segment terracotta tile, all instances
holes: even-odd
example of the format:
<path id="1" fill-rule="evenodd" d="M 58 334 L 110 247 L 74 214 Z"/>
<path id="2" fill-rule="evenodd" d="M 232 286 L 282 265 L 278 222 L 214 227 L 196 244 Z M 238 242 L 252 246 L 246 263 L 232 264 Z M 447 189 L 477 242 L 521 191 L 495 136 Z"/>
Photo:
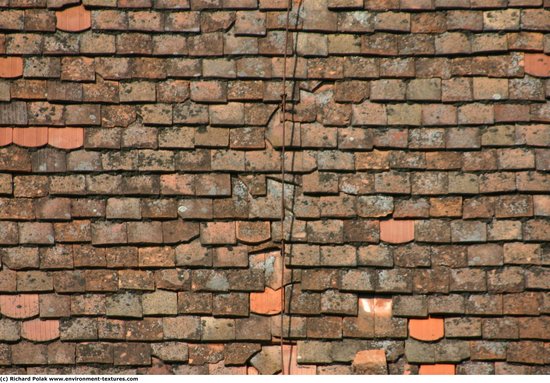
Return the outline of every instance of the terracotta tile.
<path id="1" fill-rule="evenodd" d="M 259 372 L 255 367 L 251 366 L 247 366 L 247 370 L 246 374 L 249 375 L 259 375 Z"/>
<path id="2" fill-rule="evenodd" d="M 375 302 L 375 298 L 359 298 L 359 308 L 360 314 L 367 315 L 374 315 Z"/>
<path id="3" fill-rule="evenodd" d="M 356 374 L 387 374 L 387 364 L 385 352 L 383 349 L 376 349 L 374 350 L 364 350 L 357 352 L 354 358 L 352 366 L 353 369 Z"/>
<path id="4" fill-rule="evenodd" d="M 273 315 L 281 312 L 281 289 L 274 290 L 268 287 L 266 287 L 263 293 L 250 293 L 250 311 L 253 313 L 268 315 Z"/>
<path id="5" fill-rule="evenodd" d="M 270 223 L 266 221 L 267 222 L 253 221 L 238 221 L 236 224 L 236 235 L 238 240 L 244 243 L 251 244 L 257 244 L 268 240 L 271 238 L 270 229 Z"/>
<path id="6" fill-rule="evenodd" d="M 357 336 L 366 337 L 374 337 L 375 327 L 375 300 L 372 298 L 360 298 L 358 302 L 358 310 L 357 317 L 344 318 L 345 328 L 344 333 L 345 337 L 349 335 L 353 337 Z"/>
<path id="7" fill-rule="evenodd" d="M 316 375 L 316 365 L 306 365 L 297 363 L 297 346 L 293 345 L 283 345 L 283 357 L 284 371 L 286 375 Z"/>
<path id="8" fill-rule="evenodd" d="M 47 320 L 33 319 L 35 320 L 26 321 L 22 323 L 21 332 L 21 336 L 26 339 L 32 341 L 41 342 L 53 340 L 58 338 L 60 334 L 59 329 L 59 320 Z"/>
<path id="9" fill-rule="evenodd" d="M 235 367 L 230 367 L 231 369 L 231 373 L 234 375 L 247 375 L 247 366 L 233 366 Z M 220 363 L 222 365 L 225 363 L 222 361 Z"/>
<path id="10" fill-rule="evenodd" d="M 13 133 L 13 143 L 20 146 L 31 147 L 37 147 L 46 145 L 48 142 L 48 127 L 30 127 L 28 128 L 14 128 Z"/>
<path id="11" fill-rule="evenodd" d="M 404 243 L 409 242 L 414 240 L 414 221 L 410 220 L 389 220 L 385 221 L 380 221 L 380 240 L 385 242 L 392 243 Z"/>
<path id="12" fill-rule="evenodd" d="M 62 149 L 73 149 L 81 147 L 83 145 L 84 137 L 84 133 L 83 128 L 49 128 L 48 133 L 48 141 L 50 145 Z"/>
<path id="13" fill-rule="evenodd" d="M 435 364 L 433 365 L 421 365 L 419 371 L 419 375 L 455 375 L 455 365 L 451 364 Z"/>
<path id="14" fill-rule="evenodd" d="M 387 318 L 391 317 L 392 313 L 392 299 L 380 298 L 359 298 L 359 316 L 375 316 L 381 318 Z"/>
<path id="15" fill-rule="evenodd" d="M 9 145 L 12 143 L 13 133 L 13 128 L 0 128 L 0 146 L 4 146 Z"/>
<path id="16" fill-rule="evenodd" d="M 79 5 L 81 6 L 72 7 L 56 12 L 57 22 L 57 29 L 69 32 L 76 32 L 83 31 L 91 27 L 91 12 L 85 9 L 84 5 Z"/>
<path id="17" fill-rule="evenodd" d="M 0 312 L 4 315 L 11 318 L 29 318 L 38 315 L 39 311 L 39 298 L 38 294 L 20 294 L 18 295 L 4 295 L 0 296 Z"/>
<path id="18" fill-rule="evenodd" d="M 437 340 L 443 338 L 444 334 L 444 320 L 440 318 L 430 318 L 426 319 L 409 319 L 409 336 L 415 339 L 423 341 L 432 341 Z"/>
<path id="19" fill-rule="evenodd" d="M 550 55 L 542 54 L 525 54 L 524 61 L 524 67 L 525 73 L 529 74 L 533 76 L 542 77 L 550 77 Z"/>
<path id="20" fill-rule="evenodd" d="M 391 317 L 392 313 L 392 299 L 378 298 L 374 298 L 374 313 L 376 317 L 384 317 L 388 318 Z"/>
<path id="21" fill-rule="evenodd" d="M 14 78 L 19 77 L 23 75 L 23 59 L 20 57 L 4 57 L 0 59 L 0 77 L 5 78 Z"/>

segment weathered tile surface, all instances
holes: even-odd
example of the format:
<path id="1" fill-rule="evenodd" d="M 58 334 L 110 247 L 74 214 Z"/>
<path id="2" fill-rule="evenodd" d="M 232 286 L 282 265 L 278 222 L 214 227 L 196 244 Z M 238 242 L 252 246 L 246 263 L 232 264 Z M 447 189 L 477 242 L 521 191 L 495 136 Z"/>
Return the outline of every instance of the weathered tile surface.
<path id="1" fill-rule="evenodd" d="M 0 314 L 0 372 L 7 374 L 273 374 L 281 372 L 296 374 L 549 374 L 550 365 L 550 13 L 548 0 L 290 0 L 290 34 L 285 36 L 287 0 L 0 0 Z M 281 93 L 287 95 L 286 117 L 281 110 Z M 282 237 L 286 242 L 284 260 L 280 253 Z M 281 334 L 288 345 L 278 348 Z M 287 214 L 281 227 L 281 207 Z"/>

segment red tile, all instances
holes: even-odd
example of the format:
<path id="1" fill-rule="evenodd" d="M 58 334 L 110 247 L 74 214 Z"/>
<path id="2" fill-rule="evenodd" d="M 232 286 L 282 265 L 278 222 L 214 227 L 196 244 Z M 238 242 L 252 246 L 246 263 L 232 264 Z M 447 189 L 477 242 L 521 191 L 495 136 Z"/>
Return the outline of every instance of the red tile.
<path id="1" fill-rule="evenodd" d="M 13 128 L 13 143 L 20 146 L 31 147 L 37 147 L 45 145 L 48 143 L 48 127 L 31 127 L 29 128 Z"/>
<path id="2" fill-rule="evenodd" d="M 20 294 L 18 295 L 4 295 L 0 296 L 0 312 L 4 315 L 11 318 L 29 318 L 38 315 L 39 311 L 39 298 L 38 294 Z"/>
<path id="3" fill-rule="evenodd" d="M 529 74 L 533 76 L 542 77 L 550 77 L 550 55 L 542 54 L 525 54 L 524 61 L 524 67 L 525 73 Z"/>
<path id="4" fill-rule="evenodd" d="M 274 290 L 266 286 L 264 292 L 258 293 L 250 293 L 250 310 L 252 313 L 268 315 L 273 315 L 281 312 L 281 289 Z"/>
<path id="5" fill-rule="evenodd" d="M 19 77 L 23 75 L 23 59 L 20 57 L 4 57 L 0 59 L 0 77 L 5 78 L 14 78 Z"/>
<path id="6" fill-rule="evenodd" d="M 75 149 L 83 146 L 84 136 L 83 128 L 48 128 L 48 141 L 50 145 L 62 149 Z"/>
<path id="7" fill-rule="evenodd" d="M 414 240 L 414 221 L 410 220 L 389 220 L 385 221 L 380 221 L 380 240 L 385 242 L 392 243 L 404 243 L 409 242 Z"/>
<path id="8" fill-rule="evenodd" d="M 33 319 L 35 320 L 26 321 L 22 323 L 21 332 L 21 336 L 25 339 L 38 342 L 50 341 L 58 338 L 60 334 L 59 329 L 59 320 L 47 320 Z"/>
<path id="9" fill-rule="evenodd" d="M 12 143 L 13 135 L 13 129 L 11 128 L 0 128 L 0 146 L 4 146 L 9 145 Z"/>
<path id="10" fill-rule="evenodd" d="M 419 375 L 455 375 L 455 365 L 451 364 L 435 364 L 433 365 L 421 365 L 419 371 Z"/>
<path id="11" fill-rule="evenodd" d="M 432 341 L 437 340 L 443 338 L 444 334 L 444 320 L 440 318 L 429 318 L 425 319 L 409 319 L 409 336 L 415 339 L 423 341 Z"/>
<path id="12" fill-rule="evenodd" d="M 91 27 L 91 12 L 85 9 L 84 5 L 79 5 L 81 6 L 72 7 L 56 12 L 57 22 L 57 29 L 69 32 L 76 32 L 83 31 Z"/>

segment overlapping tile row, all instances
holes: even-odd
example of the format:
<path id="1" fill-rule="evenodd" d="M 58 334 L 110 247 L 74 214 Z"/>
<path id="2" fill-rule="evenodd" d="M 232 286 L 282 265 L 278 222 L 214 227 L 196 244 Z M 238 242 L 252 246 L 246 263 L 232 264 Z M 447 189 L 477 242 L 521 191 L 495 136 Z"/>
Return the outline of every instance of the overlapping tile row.
<path id="1" fill-rule="evenodd" d="M 550 2 L 539 0 L 292 0 L 289 41 L 285 47 L 286 0 L 0 0 L 0 363 L 3 373 L 41 373 L 273 374 L 281 372 L 279 338 L 284 336 L 285 371 L 295 374 L 537 374 L 550 372 Z M 280 114 L 285 48 L 288 52 L 287 116 Z M 281 148 L 284 144 L 286 180 L 283 199 Z M 287 240 L 284 266 L 280 251 L 281 236 Z M 283 234 L 280 221 L 282 201 L 287 211 Z M 282 288 L 286 297 L 281 330 Z"/>

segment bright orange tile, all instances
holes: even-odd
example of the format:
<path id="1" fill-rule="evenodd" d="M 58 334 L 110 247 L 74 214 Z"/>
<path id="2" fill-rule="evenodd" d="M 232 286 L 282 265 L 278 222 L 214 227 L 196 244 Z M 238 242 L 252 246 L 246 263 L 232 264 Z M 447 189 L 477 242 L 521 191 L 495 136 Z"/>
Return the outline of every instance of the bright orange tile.
<path id="1" fill-rule="evenodd" d="M 82 5 L 79 6 L 67 8 L 61 11 L 56 11 L 57 23 L 57 28 L 63 31 L 72 32 L 78 32 L 86 30 L 91 27 L 91 12 L 85 9 L 86 8 Z"/>
<path id="2" fill-rule="evenodd" d="M 409 242 L 414 240 L 414 220 L 388 220 L 386 221 L 380 221 L 380 240 L 384 242 L 393 243 L 404 243 Z"/>
<path id="3" fill-rule="evenodd" d="M 13 137 L 13 129 L 11 128 L 0 128 L 0 146 L 4 146 L 9 145 L 12 143 Z"/>
<path id="4" fill-rule="evenodd" d="M 48 141 L 50 145 L 62 149 L 75 149 L 80 147 L 83 145 L 84 137 L 84 133 L 83 128 L 48 128 Z"/>
<path id="5" fill-rule="evenodd" d="M 542 54 L 525 54 L 524 59 L 524 67 L 525 73 L 529 74 L 533 76 L 542 77 L 550 77 L 550 55 Z"/>
<path id="6" fill-rule="evenodd" d="M 39 311 L 39 298 L 38 294 L 20 294 L 16 295 L 0 295 L 0 312 L 4 315 L 11 318 L 29 318 L 38 315 Z"/>
<path id="7" fill-rule="evenodd" d="M 19 77 L 23 75 L 23 59 L 20 57 L 2 57 L 0 60 L 0 78 L 14 78 Z"/>
<path id="8" fill-rule="evenodd" d="M 13 143 L 14 143 L 20 146 L 31 147 L 37 147 L 45 145 L 48 143 L 48 127 L 32 127 L 28 128 L 13 128 Z"/>
<path id="9" fill-rule="evenodd" d="M 451 364 L 435 364 L 433 365 L 421 365 L 419 371 L 419 375 L 455 375 L 455 365 Z"/>
<path id="10" fill-rule="evenodd" d="M 33 319 L 35 320 L 26 321 L 22 323 L 21 332 L 21 336 L 25 339 L 38 342 L 50 341 L 58 338 L 60 334 L 59 329 L 59 320 L 47 320 Z"/>
<path id="11" fill-rule="evenodd" d="M 423 341 L 432 341 L 437 340 L 443 338 L 444 334 L 444 320 L 440 318 L 429 318 L 425 319 L 409 319 L 409 336 L 415 339 Z"/>
<path id="12" fill-rule="evenodd" d="M 281 312 L 281 289 L 274 290 L 266 286 L 264 292 L 258 293 L 250 293 L 250 310 L 252 313 L 268 315 L 273 315 Z"/>

